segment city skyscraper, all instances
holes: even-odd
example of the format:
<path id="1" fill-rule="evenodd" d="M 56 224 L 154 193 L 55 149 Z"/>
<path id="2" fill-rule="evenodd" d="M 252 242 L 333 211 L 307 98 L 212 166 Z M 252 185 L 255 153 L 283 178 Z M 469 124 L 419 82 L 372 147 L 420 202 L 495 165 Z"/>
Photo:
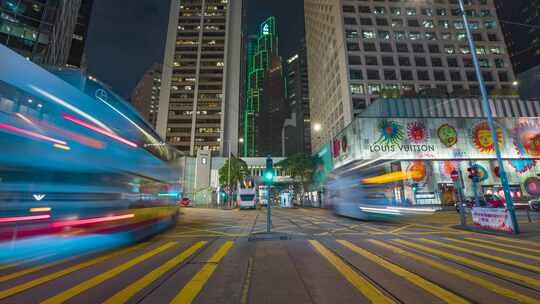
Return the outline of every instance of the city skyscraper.
<path id="1" fill-rule="evenodd" d="M 155 63 L 147 70 L 137 85 L 132 94 L 131 99 L 132 104 L 146 121 L 155 128 L 156 126 L 159 102 L 159 98 L 161 85 L 161 77 L 162 65 Z"/>
<path id="2" fill-rule="evenodd" d="M 309 106 L 309 89 L 308 82 L 307 59 L 305 40 L 301 40 L 298 52 L 289 58 L 286 63 L 287 99 L 292 114 L 291 117 L 294 121 L 295 128 L 291 128 L 291 131 L 286 133 L 287 137 L 286 143 L 287 147 L 285 151 L 304 152 L 311 155 L 311 130 Z"/>
<path id="3" fill-rule="evenodd" d="M 240 93 L 242 9 L 242 0 L 200 0 L 186 1 L 172 0 L 171 5 L 163 71 L 157 126 L 158 133 L 179 150 L 194 156 L 198 150 L 209 150 L 214 154 L 226 155 L 230 152 L 236 155 L 238 147 L 238 120 Z"/>
<path id="4" fill-rule="evenodd" d="M 286 91 L 283 67 L 278 51 L 278 38 L 276 21 L 274 17 L 270 17 L 260 24 L 256 39 L 249 39 L 247 47 L 249 56 L 247 65 L 248 71 L 247 97 L 244 109 L 244 156 L 252 156 L 281 155 L 281 134 L 283 123 L 286 117 Z"/>
<path id="5" fill-rule="evenodd" d="M 92 8 L 93 0 L 62 0 L 58 1 L 2 0 L 0 4 L 0 42 L 36 63 L 57 66 L 63 66 L 80 67 L 84 65 L 84 51 Z"/>
<path id="6" fill-rule="evenodd" d="M 496 0 L 497 11 L 500 19 L 504 35 L 507 43 L 514 68 L 515 74 L 520 74 L 540 64 L 540 0 L 520 0 L 516 1 Z M 520 23 L 515 21 L 520 19 Z"/>
<path id="7" fill-rule="evenodd" d="M 461 14 L 457 1 L 446 0 L 432 1 L 399 1 L 304 0 L 307 41 L 311 120 L 313 124 L 321 124 L 320 132 L 311 131 L 315 151 L 352 121 L 353 117 L 373 101 L 388 92 L 399 95 L 414 95 L 426 91 L 437 91 L 443 94 L 454 94 L 479 95 L 479 89 Z M 496 12 L 493 0 L 467 1 L 466 10 L 477 46 L 477 51 L 488 91 L 492 92 L 511 88 L 515 78 Z"/>

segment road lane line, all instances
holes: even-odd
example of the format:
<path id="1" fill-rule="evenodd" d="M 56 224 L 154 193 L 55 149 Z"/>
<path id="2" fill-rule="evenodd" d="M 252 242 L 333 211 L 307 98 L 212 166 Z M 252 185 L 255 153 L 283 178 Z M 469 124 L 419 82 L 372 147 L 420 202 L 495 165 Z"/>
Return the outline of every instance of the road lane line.
<path id="1" fill-rule="evenodd" d="M 0 277 L 0 283 L 14 279 L 19 277 L 45 269 L 73 260 L 79 256 L 75 257 L 71 257 L 57 261 L 41 265 L 39 265 L 25 269 L 5 275 L 1 276 Z"/>
<path id="2" fill-rule="evenodd" d="M 315 240 L 309 240 L 309 242 L 317 251 L 320 254 L 344 276 L 354 287 L 372 303 L 397 303 L 393 300 L 385 295 L 370 282 L 361 276 L 348 265 L 345 263 L 337 256 L 319 242 Z"/>
<path id="3" fill-rule="evenodd" d="M 422 238 L 416 240 L 436 245 L 461 252 L 462 252 L 493 260 L 505 264 L 528 270 L 535 272 L 540 273 L 540 267 L 535 266 L 525 263 L 508 259 L 478 251 L 458 246 L 456 246 L 433 240 Z"/>
<path id="4" fill-rule="evenodd" d="M 493 238 L 504 241 L 508 242 L 524 244 L 537 247 L 540 247 L 540 242 L 527 241 L 525 240 L 514 239 L 503 237 L 495 236 L 491 236 L 491 238 Z"/>
<path id="5" fill-rule="evenodd" d="M 72 266 L 64 269 L 24 283 L 10 288 L 5 290 L 0 291 L 0 300 L 34 287 L 56 279 L 74 272 L 94 265 L 115 257 L 123 255 L 147 245 L 147 243 L 142 243 L 137 245 L 119 250 L 78 264 Z"/>
<path id="6" fill-rule="evenodd" d="M 443 264 L 429 258 L 418 255 L 395 246 L 390 245 L 378 240 L 368 240 L 372 243 L 395 253 L 403 257 L 407 257 L 415 260 L 420 263 L 456 276 L 464 280 L 471 282 L 484 288 L 490 291 L 524 304 L 540 304 L 540 301 L 499 285 L 485 279 L 471 275 L 471 274 L 453 267 Z"/>
<path id="7" fill-rule="evenodd" d="M 353 243 L 343 240 L 337 240 L 337 242 L 356 253 L 397 275 L 405 279 L 415 285 L 437 297 L 447 303 L 458 304 L 458 303 L 465 304 L 470 302 L 455 294 L 417 275 L 370 252 L 353 244 Z"/>
<path id="8" fill-rule="evenodd" d="M 55 304 L 62 303 L 87 290 L 103 282 L 140 263 L 176 245 L 176 242 L 169 242 L 165 244 L 141 255 L 133 259 L 96 276 L 54 296 L 40 303 L 42 304 Z"/>
<path id="9" fill-rule="evenodd" d="M 523 251 L 531 252 L 540 254 L 540 250 L 536 249 L 529 248 L 513 245 L 507 244 L 503 244 L 499 242 L 495 242 L 483 239 L 477 238 L 464 238 L 467 240 L 485 243 L 487 244 L 496 245 L 500 247 L 504 247 L 508 248 L 517 249 Z"/>
<path id="10" fill-rule="evenodd" d="M 207 244 L 207 241 L 200 241 L 195 244 L 181 253 L 160 266 L 149 273 L 135 282 L 131 284 L 104 302 L 104 304 L 115 304 L 126 303 L 130 299 L 137 293 L 150 284 L 156 280 L 168 271 L 173 268 L 180 264 L 196 252 Z"/>
<path id="11" fill-rule="evenodd" d="M 396 233 L 403 230 L 407 229 L 414 226 L 413 224 L 408 224 L 410 225 L 405 225 L 397 228 L 388 232 L 391 234 Z"/>
<path id="12" fill-rule="evenodd" d="M 171 304 L 182 304 L 191 303 L 196 297 L 210 278 L 218 266 L 220 261 L 224 258 L 233 245 L 234 241 L 227 241 L 220 248 L 206 263 L 203 267 L 182 289 L 171 302 Z"/>
<path id="13" fill-rule="evenodd" d="M 494 251 L 518 256 L 536 260 L 540 260 L 540 257 L 514 251 L 500 248 L 497 248 L 492 246 L 481 244 L 476 243 L 462 240 L 449 238 L 443 238 L 445 239 L 454 242 L 466 245 L 477 247 Z"/>
<path id="14" fill-rule="evenodd" d="M 421 251 L 441 256 L 459 263 L 473 267 L 479 269 L 500 275 L 500 276 L 513 279 L 530 285 L 535 287 L 540 288 L 540 281 L 525 275 L 521 275 L 517 273 L 503 269 L 498 268 L 494 266 L 479 262 L 473 260 L 469 258 L 456 255 L 447 252 L 432 248 L 421 245 L 404 240 L 396 239 L 395 242 L 417 249 Z"/>

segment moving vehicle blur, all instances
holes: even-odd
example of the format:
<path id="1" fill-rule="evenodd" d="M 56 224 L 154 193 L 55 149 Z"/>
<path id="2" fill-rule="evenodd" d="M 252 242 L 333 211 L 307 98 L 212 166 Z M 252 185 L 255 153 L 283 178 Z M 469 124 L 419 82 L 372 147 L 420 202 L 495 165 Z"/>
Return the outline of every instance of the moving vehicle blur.
<path id="1" fill-rule="evenodd" d="M 148 236 L 175 224 L 178 216 L 178 199 L 182 191 L 179 178 L 181 170 L 178 153 L 166 145 L 146 122 L 123 100 L 94 78 L 78 71 L 65 68 L 46 70 L 0 45 L 2 64 L 0 71 L 0 140 L 2 147 L 0 158 L 0 261 L 42 254 L 54 250 L 60 254 L 64 249 L 68 255 L 78 251 L 96 250 L 101 246 L 119 246 Z M 88 242 L 89 238 L 97 242 Z"/>

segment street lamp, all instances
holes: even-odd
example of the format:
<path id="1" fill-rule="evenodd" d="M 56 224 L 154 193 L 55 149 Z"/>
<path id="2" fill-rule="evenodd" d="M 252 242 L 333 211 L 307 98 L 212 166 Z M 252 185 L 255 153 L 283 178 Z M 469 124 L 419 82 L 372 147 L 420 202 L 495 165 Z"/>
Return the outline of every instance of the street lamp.
<path id="1" fill-rule="evenodd" d="M 464 0 L 459 0 L 459 4 L 464 24 L 469 45 L 475 69 L 479 83 L 482 97 L 482 107 L 486 115 L 488 124 L 492 138 L 499 167 L 500 178 L 506 201 L 506 206 L 510 214 L 514 231 L 517 235 L 519 232 L 519 228 L 511 195 L 508 182 L 508 178 L 504 166 L 498 141 L 498 137 L 494 123 L 491 108 L 490 108 L 488 96 L 476 51 L 475 43 L 471 33 L 470 25 L 469 25 L 464 3 Z"/>
<path id="2" fill-rule="evenodd" d="M 319 132 L 322 130 L 322 125 L 319 123 L 315 123 L 313 126 L 313 130 L 318 133 Z"/>

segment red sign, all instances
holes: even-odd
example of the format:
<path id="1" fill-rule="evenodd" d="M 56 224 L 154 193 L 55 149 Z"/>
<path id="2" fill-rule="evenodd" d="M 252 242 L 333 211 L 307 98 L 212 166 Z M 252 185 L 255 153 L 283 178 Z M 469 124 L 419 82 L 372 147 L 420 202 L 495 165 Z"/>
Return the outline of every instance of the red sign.
<path id="1" fill-rule="evenodd" d="M 459 172 L 457 170 L 453 170 L 451 173 L 451 179 L 455 182 L 459 180 Z"/>

